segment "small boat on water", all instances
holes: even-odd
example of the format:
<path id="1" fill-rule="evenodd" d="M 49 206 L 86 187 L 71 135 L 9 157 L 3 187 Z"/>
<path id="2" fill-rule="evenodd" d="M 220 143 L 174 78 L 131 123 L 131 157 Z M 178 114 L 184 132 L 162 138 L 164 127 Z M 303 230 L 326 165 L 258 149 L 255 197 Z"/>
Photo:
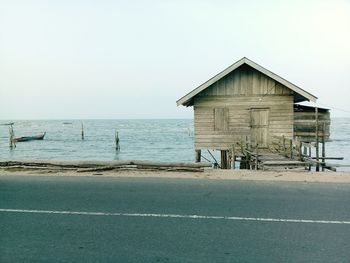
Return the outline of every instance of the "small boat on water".
<path id="1" fill-rule="evenodd" d="M 15 138 L 14 137 L 13 142 L 22 142 L 36 140 L 43 140 L 46 133 L 45 131 L 44 133 L 39 135 L 33 136 L 28 136 Z"/>
<path id="2" fill-rule="evenodd" d="M 4 125 L 10 126 L 14 125 L 14 122 L 9 122 L 11 123 L 4 123 L 0 124 L 3 125 L 6 126 Z"/>

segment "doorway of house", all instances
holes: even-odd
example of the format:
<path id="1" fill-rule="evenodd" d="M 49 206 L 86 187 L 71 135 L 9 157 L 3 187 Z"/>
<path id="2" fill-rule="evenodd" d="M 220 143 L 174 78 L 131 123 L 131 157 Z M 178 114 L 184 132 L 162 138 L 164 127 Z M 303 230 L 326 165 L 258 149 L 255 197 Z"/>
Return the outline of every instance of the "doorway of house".
<path id="1" fill-rule="evenodd" d="M 269 109 L 263 108 L 265 109 L 258 108 L 256 109 L 251 109 L 251 142 L 253 146 L 257 144 L 259 145 L 259 148 L 267 148 L 268 146 L 268 141 L 269 135 L 268 137 L 269 129 Z"/>

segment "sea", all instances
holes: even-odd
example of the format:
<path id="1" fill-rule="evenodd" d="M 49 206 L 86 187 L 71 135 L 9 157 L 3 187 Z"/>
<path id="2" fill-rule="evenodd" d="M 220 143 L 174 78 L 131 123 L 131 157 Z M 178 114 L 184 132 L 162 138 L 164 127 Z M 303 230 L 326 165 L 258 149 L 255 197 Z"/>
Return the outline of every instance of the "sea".
<path id="1" fill-rule="evenodd" d="M 122 119 L 119 120 L 1 120 L 0 124 L 14 122 L 13 126 L 15 137 L 30 136 L 46 132 L 44 140 L 17 143 L 16 148 L 10 149 L 9 144 L 9 126 L 0 125 L 0 160 L 118 160 L 148 160 L 157 161 L 194 162 L 194 128 L 193 119 Z M 333 118 L 331 125 L 331 141 L 326 143 L 326 155 L 330 157 L 345 157 L 340 161 L 332 160 L 328 162 L 337 166 L 337 171 L 350 171 L 350 118 Z M 204 160 L 214 161 L 209 152 L 203 151 Z M 115 136 L 118 132 L 120 151 L 116 150 Z M 216 150 L 211 152 L 215 159 L 220 155 Z M 84 141 L 81 136 L 82 126 L 84 131 Z"/>

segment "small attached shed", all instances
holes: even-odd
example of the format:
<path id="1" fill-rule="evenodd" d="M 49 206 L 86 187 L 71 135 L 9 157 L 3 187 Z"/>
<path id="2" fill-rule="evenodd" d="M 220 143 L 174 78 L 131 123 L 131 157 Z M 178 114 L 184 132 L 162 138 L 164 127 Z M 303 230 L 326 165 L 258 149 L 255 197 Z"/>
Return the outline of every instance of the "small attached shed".
<path id="1" fill-rule="evenodd" d="M 303 142 L 315 142 L 318 137 L 320 140 L 329 141 L 330 135 L 330 124 L 331 122 L 330 117 L 330 113 L 329 109 L 318 107 L 295 104 L 294 107 L 294 137 Z M 316 130 L 318 135 L 316 137 Z"/>
<path id="2" fill-rule="evenodd" d="M 248 140 L 253 145 L 268 149 L 272 142 L 272 138 L 276 136 L 282 136 L 286 138 L 293 139 L 298 132 L 302 133 L 301 122 L 307 127 L 307 121 L 301 121 L 304 115 L 300 114 L 309 110 L 305 108 L 301 109 L 295 104 L 305 101 L 316 102 L 317 97 L 266 69 L 247 58 L 243 58 L 238 61 L 178 100 L 176 105 L 194 106 L 195 150 L 205 149 L 228 150 L 236 143 Z M 315 125 L 314 118 L 312 122 Z"/>

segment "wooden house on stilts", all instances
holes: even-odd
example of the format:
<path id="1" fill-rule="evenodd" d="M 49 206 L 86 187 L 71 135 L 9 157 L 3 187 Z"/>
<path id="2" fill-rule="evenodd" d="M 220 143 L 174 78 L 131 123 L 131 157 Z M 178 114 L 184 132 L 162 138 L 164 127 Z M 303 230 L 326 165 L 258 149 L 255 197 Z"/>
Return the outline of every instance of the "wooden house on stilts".
<path id="1" fill-rule="evenodd" d="M 196 161 L 200 161 L 201 150 L 212 149 L 221 151 L 221 168 L 228 168 L 237 159 L 245 159 L 247 154 L 256 148 L 256 152 L 277 152 L 290 158 L 298 154 L 310 154 L 300 149 L 306 145 L 309 145 L 328 140 L 329 136 L 330 117 L 328 109 L 321 109 L 314 107 L 298 105 L 298 103 L 306 101 L 316 102 L 317 97 L 266 69 L 247 58 L 243 58 L 238 61 L 181 98 L 177 101 L 177 105 L 194 106 L 194 119 L 195 139 Z"/>

